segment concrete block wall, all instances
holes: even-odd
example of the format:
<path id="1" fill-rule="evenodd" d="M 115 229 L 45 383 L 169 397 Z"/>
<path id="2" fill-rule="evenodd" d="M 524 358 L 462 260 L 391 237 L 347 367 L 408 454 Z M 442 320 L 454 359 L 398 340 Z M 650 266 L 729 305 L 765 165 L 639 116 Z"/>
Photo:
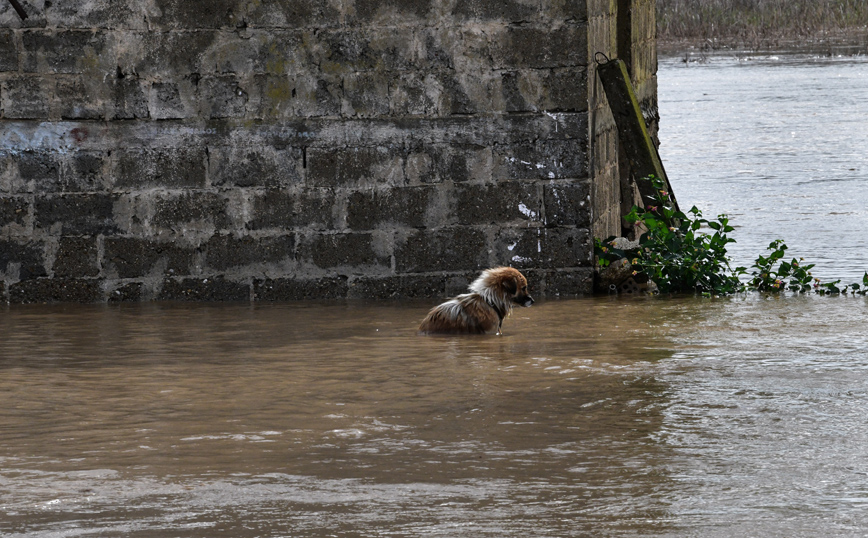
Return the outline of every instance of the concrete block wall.
<path id="1" fill-rule="evenodd" d="M 0 3 L 0 298 L 8 302 L 187 300 L 286 300 L 320 298 L 438 297 L 458 292 L 483 268 L 506 263 L 525 271 L 539 295 L 588 293 L 591 288 L 591 236 L 597 167 L 589 161 L 592 143 L 589 105 L 598 106 L 588 74 L 589 41 L 596 38 L 588 0 L 276 0 L 268 3 L 237 0 L 80 0 L 57 2 L 31 0 L 24 22 L 4 3 Z"/>

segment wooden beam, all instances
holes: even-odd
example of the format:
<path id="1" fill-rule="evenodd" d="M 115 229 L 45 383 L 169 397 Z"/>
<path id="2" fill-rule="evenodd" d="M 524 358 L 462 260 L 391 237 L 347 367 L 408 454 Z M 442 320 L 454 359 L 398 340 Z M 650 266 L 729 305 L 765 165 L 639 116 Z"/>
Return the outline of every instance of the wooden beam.
<path id="1" fill-rule="evenodd" d="M 672 189 L 656 148 L 651 138 L 624 62 L 617 59 L 598 64 L 596 71 L 600 77 L 617 129 L 620 143 L 625 150 L 632 173 L 644 203 L 648 198 L 654 196 L 654 188 L 646 178 L 653 175 L 664 180 L 673 203 L 674 209 L 679 209 Z"/>
<path id="2" fill-rule="evenodd" d="M 28 15 L 21 5 L 17 0 L 9 0 L 9 2 L 22 20 L 27 19 Z"/>

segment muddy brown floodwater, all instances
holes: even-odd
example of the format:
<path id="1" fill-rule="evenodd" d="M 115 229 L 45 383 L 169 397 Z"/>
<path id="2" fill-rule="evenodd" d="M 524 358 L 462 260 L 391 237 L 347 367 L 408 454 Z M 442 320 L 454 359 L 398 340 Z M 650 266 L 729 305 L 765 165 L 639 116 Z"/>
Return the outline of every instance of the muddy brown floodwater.
<path id="1" fill-rule="evenodd" d="M 144 537 L 365 536 L 774 536 L 859 535 L 868 525 L 868 422 L 868 337 L 865 332 L 868 300 L 853 298 L 751 296 L 721 300 L 592 298 L 543 302 L 517 312 L 504 323 L 504 336 L 419 337 L 413 328 L 432 303 L 227 305 L 25 306 L 6 308 L 0 316 L 0 532 L 4 537 L 140 536 Z"/>

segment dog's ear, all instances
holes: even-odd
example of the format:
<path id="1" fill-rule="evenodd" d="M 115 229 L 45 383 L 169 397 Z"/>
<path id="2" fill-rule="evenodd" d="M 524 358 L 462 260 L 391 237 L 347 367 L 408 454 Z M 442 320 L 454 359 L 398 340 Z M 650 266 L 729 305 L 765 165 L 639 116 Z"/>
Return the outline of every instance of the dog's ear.
<path id="1" fill-rule="evenodd" d="M 518 285 L 514 278 L 509 278 L 504 281 L 502 285 L 504 289 L 508 294 L 515 295 L 518 289 Z"/>

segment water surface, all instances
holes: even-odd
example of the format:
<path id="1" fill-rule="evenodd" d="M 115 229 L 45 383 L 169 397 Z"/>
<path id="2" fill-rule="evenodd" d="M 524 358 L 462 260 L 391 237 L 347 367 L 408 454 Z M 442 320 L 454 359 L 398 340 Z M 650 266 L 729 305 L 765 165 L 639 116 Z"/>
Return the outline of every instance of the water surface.
<path id="1" fill-rule="evenodd" d="M 412 324 L 423 316 L 428 304 L 143 305 L 121 306 L 14 307 L 0 317 L 0 481 L 0 533 L 9 537 L 82 536 L 736 536 L 857 536 L 868 524 L 868 422 L 868 339 L 864 334 L 868 301 L 858 298 L 748 296 L 723 300 L 599 298 L 542 302 L 507 319 L 504 337 L 417 337 Z"/>
<path id="2" fill-rule="evenodd" d="M 789 254 L 817 264 L 815 274 L 826 280 L 860 281 L 868 265 L 868 135 L 868 56 L 817 56 L 786 53 L 759 55 L 729 53 L 705 57 L 704 61 L 685 63 L 681 57 L 662 58 L 659 65 L 660 152 L 680 204 L 698 206 L 708 218 L 726 212 L 738 229 L 732 235 L 739 242 L 730 249 L 737 264 L 749 266 L 775 238 L 782 238 L 790 248 Z"/>

